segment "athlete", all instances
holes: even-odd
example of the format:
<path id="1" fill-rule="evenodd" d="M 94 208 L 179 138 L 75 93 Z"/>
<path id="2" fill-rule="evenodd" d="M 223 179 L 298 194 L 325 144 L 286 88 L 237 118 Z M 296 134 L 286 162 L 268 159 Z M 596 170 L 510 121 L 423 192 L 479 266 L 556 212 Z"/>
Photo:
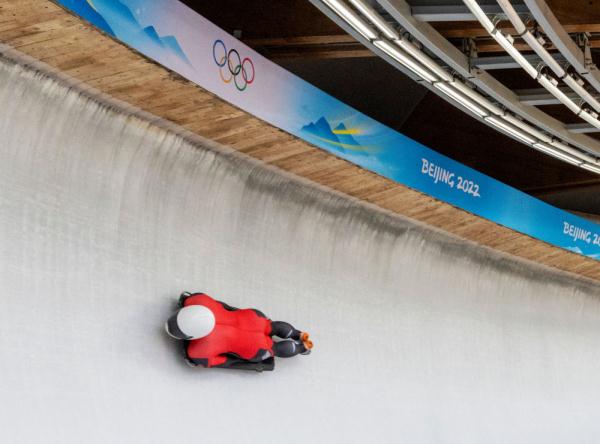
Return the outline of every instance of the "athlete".
<path id="1" fill-rule="evenodd" d="M 179 310 L 170 317 L 165 326 L 167 333 L 174 338 L 184 340 L 184 351 L 187 362 L 193 366 L 215 367 L 261 371 L 274 369 L 274 356 L 287 358 L 302 354 L 309 354 L 313 346 L 308 334 L 298 330 L 288 323 L 280 321 L 272 321 L 257 309 L 239 309 L 214 299 L 203 293 L 192 294 L 184 291 L 179 298 Z"/>

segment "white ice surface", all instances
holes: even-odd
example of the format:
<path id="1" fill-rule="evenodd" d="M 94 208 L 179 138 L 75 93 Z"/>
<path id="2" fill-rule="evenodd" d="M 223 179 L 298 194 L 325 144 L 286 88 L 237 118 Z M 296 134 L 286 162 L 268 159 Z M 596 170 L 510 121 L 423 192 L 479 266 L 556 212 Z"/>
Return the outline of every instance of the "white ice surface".
<path id="1" fill-rule="evenodd" d="M 0 76 L 0 443 L 597 443 L 600 435 L 600 288 L 502 257 L 367 209 L 351 201 L 310 188 L 237 159 L 215 154 L 132 118 L 116 115 L 49 80 L 3 63 Z M 235 306 L 260 308 L 272 318 L 288 321 L 312 333 L 317 347 L 311 356 L 278 361 L 275 372 L 262 374 L 189 368 L 181 361 L 176 344 L 163 333 L 162 326 L 181 290 L 202 290 Z"/>

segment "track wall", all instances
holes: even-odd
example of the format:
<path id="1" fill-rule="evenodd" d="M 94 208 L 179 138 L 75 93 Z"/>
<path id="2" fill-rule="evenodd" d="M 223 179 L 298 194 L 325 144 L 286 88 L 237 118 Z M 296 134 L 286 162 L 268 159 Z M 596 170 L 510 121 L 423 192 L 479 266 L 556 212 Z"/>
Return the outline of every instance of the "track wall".
<path id="1" fill-rule="evenodd" d="M 0 360 L 0 441 L 8 443 L 122 443 L 271 442 L 300 443 L 408 442 L 417 443 L 596 442 L 600 427 L 600 311 L 599 286 L 542 268 L 512 260 L 306 184 L 210 146 L 193 144 L 175 135 L 99 105 L 46 78 L 5 62 L 0 67 Z M 180 358 L 176 344 L 165 335 L 162 326 L 181 290 L 202 290 L 235 306 L 260 308 L 274 319 L 286 320 L 312 333 L 316 344 L 313 355 L 278 361 L 275 372 L 262 374 L 188 368 Z"/>

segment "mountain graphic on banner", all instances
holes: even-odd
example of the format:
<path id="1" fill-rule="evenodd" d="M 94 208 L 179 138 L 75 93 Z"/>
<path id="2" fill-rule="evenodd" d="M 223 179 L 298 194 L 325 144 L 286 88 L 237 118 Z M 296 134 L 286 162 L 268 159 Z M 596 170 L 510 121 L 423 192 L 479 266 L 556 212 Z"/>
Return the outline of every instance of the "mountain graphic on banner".
<path id="1" fill-rule="evenodd" d="M 172 54 L 189 65 L 190 63 L 188 59 L 176 38 L 172 35 L 160 36 L 155 27 L 151 26 L 143 27 L 136 18 L 136 14 L 125 4 L 118 0 L 91 0 L 83 1 L 79 0 L 78 5 L 77 12 L 90 21 L 101 19 L 106 25 L 100 27 L 107 28 L 114 35 L 135 47 L 149 48 L 154 47 L 167 53 Z M 70 0 L 59 0 L 65 4 L 70 3 Z"/>
<path id="2" fill-rule="evenodd" d="M 174 36 L 165 36 L 161 37 L 153 26 L 149 26 L 144 28 L 144 32 L 157 43 L 162 46 L 165 47 L 182 59 L 186 61 L 186 63 L 190 63 L 181 47 L 180 46 L 177 40 Z"/>
<path id="3" fill-rule="evenodd" d="M 347 128 L 342 121 L 332 132 L 336 135 L 340 142 L 346 145 L 355 145 L 359 146 L 360 144 L 350 135 L 350 131 Z"/>
<path id="4" fill-rule="evenodd" d="M 110 35 L 115 37 L 115 33 L 106 21 L 92 6 L 89 1 L 75 0 L 60 0 L 59 2 L 94 25 Z"/>
<path id="5" fill-rule="evenodd" d="M 343 147 L 352 147 L 354 146 L 359 147 L 360 145 L 352 136 L 347 129 L 343 122 L 332 130 L 331 126 L 325 117 L 321 117 L 316 122 L 312 122 L 302 127 L 302 131 L 311 134 L 324 141 Z"/>

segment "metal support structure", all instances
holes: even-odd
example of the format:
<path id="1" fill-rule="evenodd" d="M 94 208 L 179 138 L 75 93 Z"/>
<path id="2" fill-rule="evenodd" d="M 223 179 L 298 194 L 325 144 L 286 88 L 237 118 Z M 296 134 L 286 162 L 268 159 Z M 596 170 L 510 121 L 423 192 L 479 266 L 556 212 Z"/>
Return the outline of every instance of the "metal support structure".
<path id="1" fill-rule="evenodd" d="M 520 103 L 518 96 L 483 70 L 471 68 L 471 59 L 461 52 L 427 23 L 416 20 L 410 13 L 410 6 L 403 0 L 376 0 L 379 4 L 396 22 L 393 26 L 377 9 L 356 0 L 356 8 L 375 26 L 372 28 L 340 0 L 310 0 L 316 7 L 361 43 L 387 62 L 459 109 L 498 131 L 518 141 L 562 160 L 599 173 L 597 156 L 600 152 L 600 141 L 580 133 L 570 132 L 565 125 L 533 106 Z M 422 51 L 426 48 L 453 69 L 455 73 L 467 79 L 468 84 L 454 77 L 441 65 Z M 406 36 L 402 37 L 399 33 L 401 28 L 422 44 L 423 50 L 411 43 Z M 468 82 L 479 88 L 480 93 L 470 90 Z M 572 147 L 579 147 L 584 153 L 579 152 Z M 395 49 L 397 44 L 402 50 Z M 507 111 L 503 112 L 502 105 Z"/>
<path id="2" fill-rule="evenodd" d="M 578 133 L 600 133 L 600 129 L 586 123 L 578 123 L 574 124 L 568 124 L 567 127 L 571 132 Z"/>
<path id="3" fill-rule="evenodd" d="M 413 17 L 424 22 L 471 22 L 477 20 L 468 8 L 461 3 L 456 5 L 432 4 L 427 4 L 411 6 L 411 12 Z M 502 9 L 497 5 L 482 5 L 483 10 L 488 14 L 494 15 L 498 14 L 502 14 Z M 520 13 L 526 14 L 530 12 L 524 4 L 519 4 L 514 7 Z"/>
<path id="4" fill-rule="evenodd" d="M 510 56 L 480 56 L 482 57 L 472 58 L 472 65 L 481 69 L 487 70 L 510 69 L 521 69 L 520 65 Z M 540 57 L 534 54 L 524 54 L 525 59 L 534 66 L 536 66 L 540 63 L 543 63 Z M 556 55 L 555 60 L 560 64 L 566 63 L 566 61 L 561 55 Z"/>
<path id="5" fill-rule="evenodd" d="M 562 103 L 544 88 L 537 88 L 533 89 L 515 90 L 515 92 L 518 96 L 521 103 L 535 106 L 554 105 L 559 105 Z M 567 88 L 559 88 L 563 93 L 572 100 L 576 100 L 580 98 L 575 92 Z"/>
<path id="6" fill-rule="evenodd" d="M 587 59 L 585 54 L 571 37 L 565 30 L 544 0 L 524 0 L 532 15 L 558 50 L 580 75 L 586 79 L 599 93 L 600 91 L 600 71 L 597 66 Z"/>
<path id="7" fill-rule="evenodd" d="M 482 69 L 471 69 L 469 58 L 457 48 L 428 23 L 420 21 L 411 15 L 411 8 L 405 0 L 376 0 L 397 22 L 430 51 L 459 74 L 471 82 L 494 101 L 502 105 L 512 112 L 554 136 L 574 146 L 596 155 L 600 154 L 600 141 L 585 135 L 570 132 L 563 123 L 531 105 L 521 103 L 518 96 L 512 91 Z M 340 20 L 332 18 L 346 30 L 351 27 L 347 26 Z M 371 47 L 367 41 L 361 37 L 360 41 Z M 322 4 L 316 0 L 310 0 L 317 5 Z"/>
<path id="8" fill-rule="evenodd" d="M 475 17 L 465 5 L 461 4 L 451 5 L 437 4 L 428 4 L 426 5 L 416 5 L 411 7 L 411 13 L 414 18 L 421 21 L 432 22 L 445 22 L 468 21 L 476 21 Z M 501 8 L 497 5 L 492 4 L 490 5 L 481 5 L 486 13 L 491 15 L 502 14 Z M 515 5 L 515 9 L 520 13 L 525 14 L 529 12 L 525 5 Z"/>

